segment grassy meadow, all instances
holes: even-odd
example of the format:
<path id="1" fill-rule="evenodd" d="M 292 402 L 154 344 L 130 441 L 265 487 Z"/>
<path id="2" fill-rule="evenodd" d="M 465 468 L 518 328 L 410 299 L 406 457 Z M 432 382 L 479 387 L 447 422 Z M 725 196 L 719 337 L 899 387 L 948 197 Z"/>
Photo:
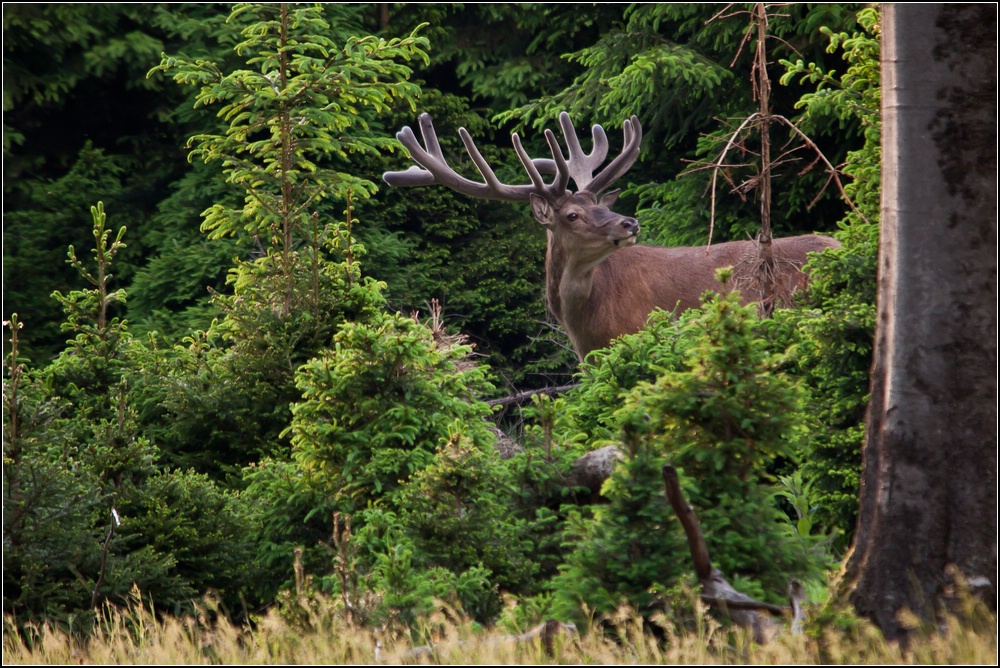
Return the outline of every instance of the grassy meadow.
<path id="1" fill-rule="evenodd" d="M 257 618 L 251 628 L 236 626 L 221 617 L 212 622 L 210 605 L 197 616 L 180 618 L 154 615 L 140 605 L 126 611 L 105 609 L 96 623 L 95 632 L 84 639 L 48 625 L 29 626 L 19 631 L 6 618 L 3 643 L 3 664 L 146 664 L 150 665 L 245 664 L 388 664 L 414 663 L 499 665 L 504 664 L 926 664 L 997 665 L 997 616 L 981 606 L 966 606 L 960 619 L 952 615 L 937 628 L 914 631 L 908 649 L 886 641 L 877 629 L 858 619 L 842 616 L 823 626 L 814 620 L 802 634 L 793 635 L 785 628 L 766 646 L 752 643 L 745 632 L 725 626 L 703 613 L 684 630 L 656 618 L 645 622 L 628 608 L 600 621 L 604 632 L 561 633 L 548 653 L 540 640 L 514 642 L 511 635 L 482 629 L 443 608 L 417 629 L 379 630 L 348 624 L 334 606 L 311 604 L 293 621 L 274 610 Z M 430 644 L 414 648 L 413 637 L 430 639 Z"/>

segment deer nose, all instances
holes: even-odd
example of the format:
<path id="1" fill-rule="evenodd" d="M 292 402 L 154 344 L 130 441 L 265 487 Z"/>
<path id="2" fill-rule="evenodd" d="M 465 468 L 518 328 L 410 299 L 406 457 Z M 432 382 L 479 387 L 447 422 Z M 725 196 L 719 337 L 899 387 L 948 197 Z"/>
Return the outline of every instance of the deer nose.
<path id="1" fill-rule="evenodd" d="M 639 231 L 639 225 L 636 219 L 632 218 L 623 218 L 622 223 L 621 223 L 624 230 L 628 233 L 633 236 L 637 235 Z"/>

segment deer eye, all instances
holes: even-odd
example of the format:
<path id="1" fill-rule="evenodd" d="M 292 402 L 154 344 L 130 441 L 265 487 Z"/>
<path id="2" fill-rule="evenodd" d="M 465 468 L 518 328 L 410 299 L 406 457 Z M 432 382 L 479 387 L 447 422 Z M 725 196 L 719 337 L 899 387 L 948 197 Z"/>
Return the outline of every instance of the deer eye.
<path id="1" fill-rule="evenodd" d="M 579 215 L 575 212 L 572 212 L 567 215 L 567 219 L 570 221 L 574 221 L 578 219 Z"/>

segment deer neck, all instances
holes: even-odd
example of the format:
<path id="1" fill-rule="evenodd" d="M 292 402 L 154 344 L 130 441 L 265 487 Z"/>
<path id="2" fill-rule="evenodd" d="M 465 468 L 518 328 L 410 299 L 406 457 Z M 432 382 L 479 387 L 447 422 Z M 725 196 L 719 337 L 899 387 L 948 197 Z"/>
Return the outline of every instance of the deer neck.
<path id="1" fill-rule="evenodd" d="M 594 286 L 594 273 L 596 269 L 606 257 L 579 259 L 579 254 L 575 254 L 558 242 L 553 234 L 549 232 L 548 247 L 546 257 L 546 295 L 549 308 L 558 321 L 565 327 L 572 338 L 575 326 L 590 310 L 590 302 Z"/>

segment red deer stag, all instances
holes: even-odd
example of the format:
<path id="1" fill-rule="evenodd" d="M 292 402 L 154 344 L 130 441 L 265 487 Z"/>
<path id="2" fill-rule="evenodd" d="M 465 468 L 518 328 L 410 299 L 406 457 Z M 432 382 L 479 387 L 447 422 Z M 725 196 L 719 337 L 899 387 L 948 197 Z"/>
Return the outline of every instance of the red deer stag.
<path id="1" fill-rule="evenodd" d="M 756 242 L 749 240 L 716 244 L 710 247 L 667 247 L 635 245 L 639 227 L 637 220 L 610 211 L 620 191 L 600 194 L 626 173 L 638 157 L 642 130 L 635 115 L 624 123 L 624 148 L 605 169 L 594 175 L 607 158 L 609 143 L 601 125 L 592 127 L 593 150 L 585 155 L 567 113 L 560 114 L 560 122 L 569 153 L 567 160 L 550 129 L 544 131 L 553 159 L 530 159 L 516 134 L 511 135 L 515 150 L 532 183 L 512 186 L 500 182 L 463 127 L 458 130 L 462 141 L 485 182 L 481 183 L 463 177 L 447 164 L 428 113 L 419 117 L 424 146 L 419 143 L 410 127 L 405 127 L 396 135 L 416 164 L 405 171 L 384 173 L 384 181 L 395 187 L 440 184 L 474 198 L 530 203 L 534 217 L 547 229 L 546 294 L 549 309 L 567 333 L 580 360 L 595 349 L 606 347 L 614 338 L 641 330 L 653 309 L 682 310 L 700 306 L 703 292 L 722 289 L 714 274 L 717 267 L 734 266 L 734 283 L 746 282 L 750 276 L 749 261 L 756 257 Z M 788 295 L 807 282 L 802 269 L 808 253 L 840 245 L 834 239 L 816 234 L 773 239 L 778 294 Z M 574 193 L 566 188 L 571 178 L 579 191 Z M 551 183 L 545 184 L 541 174 L 555 175 Z"/>

